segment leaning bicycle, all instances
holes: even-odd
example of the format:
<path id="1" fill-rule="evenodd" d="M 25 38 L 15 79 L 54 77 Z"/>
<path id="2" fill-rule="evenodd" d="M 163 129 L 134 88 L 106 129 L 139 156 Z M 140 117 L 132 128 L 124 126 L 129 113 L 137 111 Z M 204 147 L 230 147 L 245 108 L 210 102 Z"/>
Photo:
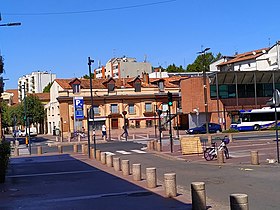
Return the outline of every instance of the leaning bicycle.
<path id="1" fill-rule="evenodd" d="M 223 140 L 222 140 L 220 145 L 218 147 L 216 142 L 212 142 L 211 145 L 211 147 L 206 148 L 204 152 L 204 157 L 207 161 L 214 160 L 212 159 L 217 158 L 218 152 L 219 151 L 223 150 L 224 152 L 224 156 L 225 154 L 226 159 L 229 159 L 229 153 L 228 149 L 226 145 L 229 144 L 230 141 L 228 137 L 226 135 Z"/>

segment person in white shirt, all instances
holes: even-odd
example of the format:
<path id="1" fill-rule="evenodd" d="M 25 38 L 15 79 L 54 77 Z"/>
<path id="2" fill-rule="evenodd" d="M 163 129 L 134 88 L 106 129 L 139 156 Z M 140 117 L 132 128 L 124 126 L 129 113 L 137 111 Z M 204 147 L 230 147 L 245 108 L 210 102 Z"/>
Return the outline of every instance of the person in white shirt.
<path id="1" fill-rule="evenodd" d="M 105 141 L 107 137 L 106 130 L 106 126 L 104 123 L 102 126 L 102 137 Z"/>

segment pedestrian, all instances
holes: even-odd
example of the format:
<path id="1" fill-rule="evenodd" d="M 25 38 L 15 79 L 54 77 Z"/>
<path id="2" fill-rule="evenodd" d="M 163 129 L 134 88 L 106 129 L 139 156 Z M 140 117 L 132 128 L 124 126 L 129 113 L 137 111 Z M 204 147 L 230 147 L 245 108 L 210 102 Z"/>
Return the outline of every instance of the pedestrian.
<path id="1" fill-rule="evenodd" d="M 121 137 L 127 138 L 128 134 L 128 132 L 126 126 L 121 127 L 123 128 L 123 134 L 122 132 Z"/>
<path id="2" fill-rule="evenodd" d="M 102 137 L 105 141 L 107 137 L 106 130 L 106 126 L 104 123 L 102 126 Z"/>

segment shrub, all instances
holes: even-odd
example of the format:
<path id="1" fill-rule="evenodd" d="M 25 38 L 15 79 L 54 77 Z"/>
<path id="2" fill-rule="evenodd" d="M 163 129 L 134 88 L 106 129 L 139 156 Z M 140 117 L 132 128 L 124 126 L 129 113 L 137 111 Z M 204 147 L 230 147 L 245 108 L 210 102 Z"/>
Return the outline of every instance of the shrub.
<path id="1" fill-rule="evenodd" d="M 8 166 L 11 151 L 10 144 L 10 143 L 6 141 L 2 140 L 1 142 L 0 140 L 0 183 L 4 183 L 5 181 L 5 177 Z"/>

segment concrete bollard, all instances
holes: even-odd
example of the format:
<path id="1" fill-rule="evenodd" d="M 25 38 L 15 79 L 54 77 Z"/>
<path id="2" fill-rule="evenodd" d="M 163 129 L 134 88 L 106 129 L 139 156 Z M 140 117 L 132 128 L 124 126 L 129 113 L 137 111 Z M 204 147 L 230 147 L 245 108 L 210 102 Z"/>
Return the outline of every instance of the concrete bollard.
<path id="1" fill-rule="evenodd" d="M 42 146 L 38 146 L 37 149 L 37 153 L 38 155 L 42 155 Z"/>
<path id="2" fill-rule="evenodd" d="M 113 155 L 109 154 L 110 155 L 106 155 L 106 165 L 109 167 L 113 167 Z"/>
<path id="3" fill-rule="evenodd" d="M 157 185 L 156 168 L 146 168 L 146 175 L 147 187 L 150 188 L 155 188 Z"/>
<path id="4" fill-rule="evenodd" d="M 150 137 L 148 133 L 147 135 L 147 139 L 151 138 Z"/>
<path id="5" fill-rule="evenodd" d="M 231 133 L 228 135 L 230 142 L 233 142 L 233 135 Z"/>
<path id="6" fill-rule="evenodd" d="M 126 176 L 130 175 L 130 171 L 129 160 L 122 160 L 121 163 L 122 174 L 125 176 Z"/>
<path id="7" fill-rule="evenodd" d="M 74 153 L 78 153 L 78 146 L 79 145 L 75 144 L 73 146 L 73 151 Z"/>
<path id="8" fill-rule="evenodd" d="M 132 134 L 132 139 L 135 140 L 136 138 L 135 139 L 135 134 Z"/>
<path id="9" fill-rule="evenodd" d="M 101 152 L 100 156 L 101 154 L 100 158 L 101 156 L 101 163 L 104 165 L 106 165 L 106 152 Z"/>
<path id="10" fill-rule="evenodd" d="M 94 148 L 91 148 L 90 158 L 93 159 L 95 158 L 95 153 Z"/>
<path id="11" fill-rule="evenodd" d="M 96 150 L 96 160 L 99 161 L 101 160 L 101 151 L 100 150 Z"/>
<path id="12" fill-rule="evenodd" d="M 63 149 L 62 145 L 58 145 L 58 153 L 63 153 Z"/>
<path id="13" fill-rule="evenodd" d="M 249 210 L 248 197 L 248 195 L 246 194 L 231 194 L 230 197 L 230 209 L 233 210 Z"/>
<path id="14" fill-rule="evenodd" d="M 211 144 L 212 140 L 212 136 L 210 135 L 207 136 L 208 144 Z"/>
<path id="15" fill-rule="evenodd" d="M 133 180 L 136 181 L 141 181 L 142 177 L 141 179 L 141 164 L 132 164 L 132 170 Z"/>
<path id="16" fill-rule="evenodd" d="M 17 139 L 15 142 L 15 147 L 18 147 L 19 145 L 19 141 Z"/>
<path id="17" fill-rule="evenodd" d="M 254 165 L 259 165 L 259 160 L 258 151 L 251 151 L 251 164 Z"/>
<path id="18" fill-rule="evenodd" d="M 85 152 L 85 144 L 82 144 L 81 146 L 82 154 L 86 153 Z"/>
<path id="19" fill-rule="evenodd" d="M 205 187 L 205 183 L 203 182 L 192 182 L 191 186 L 192 204 L 192 209 L 195 210 L 205 210 L 206 208 L 206 198 Z"/>
<path id="20" fill-rule="evenodd" d="M 113 166 L 115 171 L 121 171 L 120 162 L 120 158 L 118 157 L 113 157 Z"/>
<path id="21" fill-rule="evenodd" d="M 15 147 L 14 152 L 14 156 L 19 156 L 19 148 L 17 147 Z"/>
<path id="22" fill-rule="evenodd" d="M 59 140 L 59 137 L 58 136 L 54 137 L 56 138 L 56 142 L 60 141 Z"/>
<path id="23" fill-rule="evenodd" d="M 88 153 L 88 146 L 89 145 L 85 144 L 84 149 L 84 154 L 87 155 Z"/>
<path id="24" fill-rule="evenodd" d="M 161 152 L 161 146 L 160 142 L 156 142 L 156 150 L 157 152 Z"/>
<path id="25" fill-rule="evenodd" d="M 219 150 L 218 153 L 218 164 L 223 164 L 224 162 L 224 150 Z"/>
<path id="26" fill-rule="evenodd" d="M 63 142 L 63 137 L 61 136 L 60 138 L 60 142 Z"/>
<path id="27" fill-rule="evenodd" d="M 150 150 L 151 150 L 151 141 L 148 141 L 147 144 L 147 149 Z"/>
<path id="28" fill-rule="evenodd" d="M 68 134 L 68 142 L 71 142 L 71 134 Z"/>
<path id="29" fill-rule="evenodd" d="M 81 142 L 81 137 L 78 133 L 78 142 Z"/>
<path id="30" fill-rule="evenodd" d="M 176 197 L 177 195 L 177 191 L 176 178 L 176 174 L 174 173 L 168 173 L 164 174 L 164 185 L 166 196 L 172 198 L 172 197 Z"/>

